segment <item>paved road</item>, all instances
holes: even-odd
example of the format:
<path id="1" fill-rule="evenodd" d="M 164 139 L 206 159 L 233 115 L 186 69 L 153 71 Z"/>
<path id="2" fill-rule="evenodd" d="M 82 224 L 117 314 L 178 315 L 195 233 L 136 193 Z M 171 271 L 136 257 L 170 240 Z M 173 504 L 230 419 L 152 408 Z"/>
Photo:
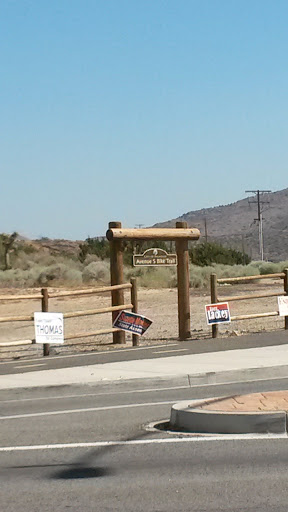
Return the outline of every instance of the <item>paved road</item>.
<path id="1" fill-rule="evenodd" d="M 49 369 L 57 369 L 108 363 L 117 362 L 166 357 L 171 357 L 179 355 L 198 354 L 250 348 L 262 347 L 286 344 L 288 341 L 288 332 L 283 330 L 267 333 L 255 334 L 237 337 L 201 340 L 191 340 L 184 342 L 176 342 L 165 345 L 157 345 L 149 347 L 119 348 L 107 351 L 95 352 L 86 354 L 55 356 L 51 356 L 44 358 L 23 359 L 16 361 L 0 362 L 0 375 L 30 372 Z"/>
<path id="2" fill-rule="evenodd" d="M 0 466 L 1 490 L 1 510 L 8 512 L 40 512 L 50 511 L 93 512 L 97 511 L 210 512 L 287 512 L 287 470 L 288 448 L 287 438 L 247 436 L 243 439 L 236 436 L 199 438 L 146 430 L 147 424 L 169 418 L 171 404 L 181 400 L 256 391 L 288 388 L 288 379 L 267 382 L 193 388 L 182 386 L 167 389 L 135 388 L 130 382 L 100 386 L 84 386 L 2 391 L 0 395 L 1 418 Z"/>

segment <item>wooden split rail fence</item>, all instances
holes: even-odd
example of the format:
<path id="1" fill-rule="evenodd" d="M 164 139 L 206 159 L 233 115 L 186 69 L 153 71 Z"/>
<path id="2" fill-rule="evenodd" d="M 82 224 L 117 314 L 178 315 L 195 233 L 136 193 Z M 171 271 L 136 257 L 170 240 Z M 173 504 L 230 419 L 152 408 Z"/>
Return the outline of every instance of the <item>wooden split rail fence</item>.
<path id="1" fill-rule="evenodd" d="M 288 269 L 285 269 L 284 272 L 280 273 L 261 275 L 248 276 L 229 278 L 218 278 L 215 273 L 211 274 L 211 303 L 213 304 L 225 302 L 229 302 L 243 300 L 249 300 L 288 295 Z M 271 292 L 248 294 L 218 297 L 218 284 L 251 282 L 256 280 L 271 279 L 279 279 L 283 280 L 284 286 L 283 292 Z M 271 312 L 259 313 L 231 316 L 231 321 L 245 320 L 248 319 L 279 316 L 279 311 L 273 311 Z M 216 338 L 218 334 L 218 325 L 212 325 L 212 337 Z M 284 316 L 284 328 L 288 330 L 288 316 Z"/>
<path id="2" fill-rule="evenodd" d="M 4 295 L 0 296 L 0 304 L 2 300 L 4 301 L 41 300 L 41 312 L 49 312 L 49 299 L 52 298 L 83 296 L 91 295 L 108 292 L 114 292 L 120 290 L 131 289 L 131 299 L 129 303 L 124 303 L 96 309 L 75 311 L 67 312 L 63 314 L 63 318 L 71 318 L 94 315 L 108 313 L 112 313 L 112 322 L 121 310 L 131 310 L 136 313 L 138 312 L 137 285 L 137 279 L 132 277 L 130 283 L 94 288 L 79 290 L 53 292 L 46 288 L 42 288 L 40 293 L 28 295 Z M 122 331 L 117 328 L 111 327 L 111 328 L 73 334 L 65 335 L 65 341 L 80 338 L 112 333 Z M 34 322 L 34 313 L 30 315 L 0 317 L 0 323 L 17 322 Z M 35 343 L 35 339 L 23 340 L 0 343 L 0 347 L 13 347 L 25 345 L 30 345 Z M 48 357 L 50 349 L 50 344 L 43 344 L 43 355 Z M 133 346 L 137 346 L 139 337 L 133 333 L 132 338 Z"/>

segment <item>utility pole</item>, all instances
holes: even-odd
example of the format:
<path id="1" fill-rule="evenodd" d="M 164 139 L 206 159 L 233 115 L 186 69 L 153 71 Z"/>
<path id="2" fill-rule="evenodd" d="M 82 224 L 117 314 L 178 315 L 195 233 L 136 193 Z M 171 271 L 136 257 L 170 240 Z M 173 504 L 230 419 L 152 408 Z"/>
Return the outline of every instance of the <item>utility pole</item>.
<path id="1" fill-rule="evenodd" d="M 264 200 L 259 196 L 265 194 L 272 192 L 270 191 L 272 190 L 246 190 L 245 193 L 251 193 L 255 194 L 255 200 L 250 200 L 252 199 L 248 198 L 249 204 L 256 203 L 257 205 L 257 211 L 258 215 L 256 219 L 253 219 L 258 222 L 259 232 L 259 249 L 260 257 L 261 261 L 264 261 L 264 254 L 263 231 L 263 205 L 265 204 L 269 204 L 270 200 Z"/>
<path id="2" fill-rule="evenodd" d="M 245 265 L 245 246 L 244 235 L 242 232 L 241 236 L 242 244 L 242 253 L 243 261 L 243 265 Z"/>
<path id="3" fill-rule="evenodd" d="M 208 218 L 204 217 L 204 222 L 205 238 L 205 243 L 209 242 L 208 241 L 208 237 L 207 224 L 207 219 Z"/>

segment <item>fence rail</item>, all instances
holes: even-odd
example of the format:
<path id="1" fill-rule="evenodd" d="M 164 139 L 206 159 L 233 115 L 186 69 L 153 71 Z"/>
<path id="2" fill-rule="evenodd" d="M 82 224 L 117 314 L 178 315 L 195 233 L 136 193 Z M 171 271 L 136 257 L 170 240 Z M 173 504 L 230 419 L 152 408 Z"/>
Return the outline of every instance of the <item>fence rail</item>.
<path id="1" fill-rule="evenodd" d="M 288 296 L 288 269 L 285 269 L 284 272 L 272 274 L 248 276 L 227 278 L 218 278 L 215 273 L 211 274 L 210 282 L 211 288 L 211 303 L 214 304 L 224 302 L 259 299 L 269 297 L 284 296 Z M 257 280 L 272 279 L 279 279 L 283 280 L 284 288 L 283 292 L 270 292 L 251 294 L 218 297 L 218 284 L 225 283 L 243 283 Z M 273 311 L 271 312 L 231 316 L 231 321 L 243 320 L 256 318 L 280 316 L 278 311 Z M 218 325 L 214 324 L 212 327 L 212 337 L 215 338 L 218 336 Z M 284 328 L 288 331 L 288 316 L 284 316 Z"/>
<path id="2" fill-rule="evenodd" d="M 217 281 L 219 283 L 226 283 L 237 282 L 250 281 L 257 280 L 261 279 L 282 278 L 284 279 L 285 275 L 285 272 L 281 272 L 283 273 L 279 273 L 260 275 L 244 276 L 240 277 L 222 278 L 218 278 Z"/>
<path id="3" fill-rule="evenodd" d="M 63 314 L 63 318 L 74 318 L 109 313 L 114 314 L 119 311 L 129 309 L 136 313 L 138 311 L 137 288 L 137 279 L 132 277 L 130 283 L 103 287 L 69 291 L 50 292 L 47 288 L 42 288 L 40 293 L 28 295 L 0 295 L 0 301 L 41 300 L 41 308 L 42 312 L 48 312 L 49 306 L 49 298 L 68 297 L 73 297 L 98 294 L 101 293 L 111 293 L 115 290 L 130 290 L 131 296 L 130 302 L 101 308 L 68 312 Z M 70 340 L 117 332 L 122 332 L 120 329 L 112 327 L 111 328 L 101 329 L 93 331 L 65 335 L 65 340 Z M 34 320 L 34 314 L 30 315 L 20 315 L 0 317 L 0 323 L 25 322 Z M 35 344 L 35 339 L 29 340 L 19 340 L 0 343 L 0 347 L 12 347 L 30 345 Z M 49 355 L 50 349 L 49 344 L 43 344 L 43 356 Z M 132 339 L 133 346 L 138 346 L 138 336 L 133 334 Z"/>

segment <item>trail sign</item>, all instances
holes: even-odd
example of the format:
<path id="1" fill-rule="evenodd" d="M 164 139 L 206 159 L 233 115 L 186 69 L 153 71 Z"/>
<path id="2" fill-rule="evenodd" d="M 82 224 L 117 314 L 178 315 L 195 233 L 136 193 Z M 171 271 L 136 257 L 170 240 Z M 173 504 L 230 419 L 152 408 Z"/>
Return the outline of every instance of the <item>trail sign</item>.
<path id="1" fill-rule="evenodd" d="M 133 266 L 177 266 L 177 254 L 168 254 L 165 250 L 157 248 L 152 248 L 147 250 L 142 254 L 137 254 L 133 255 Z"/>
<path id="2" fill-rule="evenodd" d="M 219 303 L 207 305 L 205 305 L 205 307 L 207 323 L 209 325 L 225 323 L 229 323 L 231 322 L 228 302 L 224 302 L 226 303 Z"/>
<path id="3" fill-rule="evenodd" d="M 61 313 L 35 312 L 34 315 L 35 339 L 36 343 L 42 343 L 47 344 L 55 343 L 57 344 L 64 343 L 64 335 L 63 314 Z"/>

